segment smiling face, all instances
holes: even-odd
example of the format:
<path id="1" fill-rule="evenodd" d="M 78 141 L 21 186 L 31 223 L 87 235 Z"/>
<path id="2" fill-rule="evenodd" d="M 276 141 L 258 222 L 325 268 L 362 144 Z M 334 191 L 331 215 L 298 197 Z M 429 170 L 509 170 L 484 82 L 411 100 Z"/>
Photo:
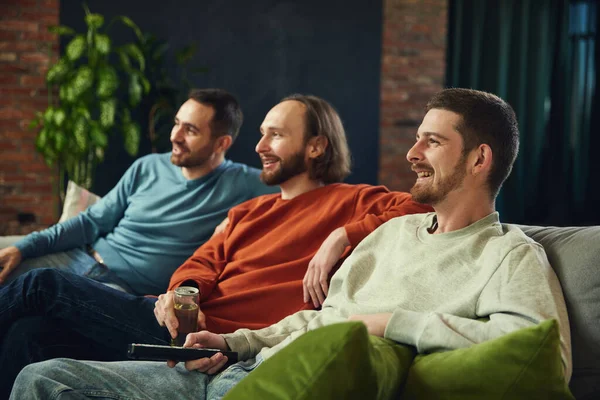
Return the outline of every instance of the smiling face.
<path id="1" fill-rule="evenodd" d="M 297 101 L 290 100 L 281 103 L 272 108 L 266 116 L 260 128 L 262 137 L 256 147 L 256 151 L 260 156 L 263 166 L 261 174 L 261 180 L 268 185 L 279 185 L 296 176 L 307 172 L 307 165 L 305 129 L 305 106 Z"/>
<path id="2" fill-rule="evenodd" d="M 407 152 L 407 159 L 412 165 L 411 169 L 417 173 L 417 180 L 411 191 L 414 201 L 434 206 L 445 200 L 451 192 L 462 187 L 466 174 L 467 158 L 463 151 L 463 140 L 461 134 L 455 129 L 461 118 L 457 113 L 439 109 L 432 109 L 425 116 L 418 130 L 416 144 Z"/>
<path id="3" fill-rule="evenodd" d="M 171 162 L 175 165 L 180 167 L 189 168 L 201 167 L 207 163 L 214 154 L 214 146 L 215 140 L 212 136 L 211 131 L 210 124 L 215 113 L 214 109 L 210 106 L 204 105 L 194 100 L 189 99 L 181 106 L 176 115 L 170 138 L 172 145 Z"/>

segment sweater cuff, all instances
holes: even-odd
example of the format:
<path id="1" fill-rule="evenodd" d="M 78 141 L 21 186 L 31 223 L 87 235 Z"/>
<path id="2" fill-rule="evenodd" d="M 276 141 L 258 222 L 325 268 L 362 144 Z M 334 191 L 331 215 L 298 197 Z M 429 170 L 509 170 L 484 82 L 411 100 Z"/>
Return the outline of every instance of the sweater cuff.
<path id="1" fill-rule="evenodd" d="M 26 237 L 20 240 L 12 245 L 17 248 L 21 254 L 21 259 L 24 260 L 33 257 L 35 247 L 35 243 L 31 235 L 27 235 Z"/>
<path id="2" fill-rule="evenodd" d="M 251 353 L 249 343 L 244 334 L 237 332 L 226 334 L 220 334 L 225 340 L 230 350 L 238 353 L 238 360 L 245 360 L 253 357 L 256 355 Z"/>
<path id="3" fill-rule="evenodd" d="M 356 222 L 344 226 L 351 247 L 354 248 L 366 237 L 362 228 L 361 222 Z"/>
<path id="4" fill-rule="evenodd" d="M 410 345 L 416 347 L 418 350 L 418 343 L 422 333 L 424 331 L 429 315 L 428 313 L 423 313 L 401 309 L 396 309 L 389 320 L 384 333 L 384 337 L 400 343 Z"/>

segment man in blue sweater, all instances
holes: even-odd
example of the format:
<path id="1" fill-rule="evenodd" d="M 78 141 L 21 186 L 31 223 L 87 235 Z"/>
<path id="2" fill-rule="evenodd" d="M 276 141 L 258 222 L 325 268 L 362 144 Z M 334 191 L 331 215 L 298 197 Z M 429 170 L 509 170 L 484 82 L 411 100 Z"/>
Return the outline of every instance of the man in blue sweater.
<path id="1" fill-rule="evenodd" d="M 69 270 L 135 294 L 160 294 L 165 292 L 172 273 L 201 245 L 210 238 L 215 228 L 233 206 L 260 195 L 278 191 L 278 187 L 268 187 L 259 180 L 260 171 L 225 159 L 225 154 L 238 134 L 243 118 L 239 104 L 231 94 L 219 89 L 192 90 L 188 99 L 177 112 L 170 138 L 173 147 L 171 153 L 147 155 L 134 162 L 114 188 L 97 203 L 75 217 L 40 232 L 34 232 L 11 246 L 0 250 L 0 285 L 12 281 L 19 275 L 31 269 L 41 267 L 55 267 Z"/>

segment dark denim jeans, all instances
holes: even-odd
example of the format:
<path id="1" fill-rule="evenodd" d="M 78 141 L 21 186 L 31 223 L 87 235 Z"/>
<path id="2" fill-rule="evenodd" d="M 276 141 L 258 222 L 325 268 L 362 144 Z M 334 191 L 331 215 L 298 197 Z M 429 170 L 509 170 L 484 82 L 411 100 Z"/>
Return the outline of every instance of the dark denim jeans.
<path id="1" fill-rule="evenodd" d="M 0 363 L 2 370 L 0 377 L 0 399 L 7 398 L 17 374 L 22 368 L 31 363 L 57 357 L 65 357 L 94 360 L 126 360 L 127 344 L 134 343 L 169 344 L 170 337 L 166 328 L 159 326 L 153 312 L 156 299 L 136 296 L 111 288 L 87 278 L 68 272 L 50 268 L 32 270 L 0 289 Z"/>

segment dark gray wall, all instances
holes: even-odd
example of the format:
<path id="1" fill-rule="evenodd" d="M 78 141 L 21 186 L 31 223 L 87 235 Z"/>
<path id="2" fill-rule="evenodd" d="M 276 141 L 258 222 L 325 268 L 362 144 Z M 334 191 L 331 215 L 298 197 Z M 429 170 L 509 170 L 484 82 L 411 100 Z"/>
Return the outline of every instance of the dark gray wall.
<path id="1" fill-rule="evenodd" d="M 152 33 L 171 44 L 170 56 L 177 49 L 194 42 L 199 50 L 190 65 L 208 67 L 208 72 L 195 76 L 194 87 L 221 87 L 237 95 L 243 107 L 245 120 L 240 136 L 229 153 L 229 158 L 255 166 L 260 166 L 254 147 L 259 137 L 258 129 L 266 113 L 281 98 L 293 92 L 308 93 L 323 97 L 336 107 L 344 122 L 353 156 L 353 173 L 346 181 L 376 184 L 378 163 L 379 110 L 379 89 L 382 17 L 382 4 L 376 1 L 318 0 L 270 0 L 211 0 L 203 1 L 181 0 L 170 2 L 151 0 L 129 0 L 120 2 L 108 1 L 88 1 L 91 10 L 109 17 L 120 14 L 128 16 L 136 22 L 144 32 Z M 98 175 L 95 190 L 101 194 L 110 189 L 131 161 L 117 146 L 113 147 Z M 79 0 L 61 0 L 61 24 L 83 29 L 83 11 Z M 174 61 L 170 73 L 176 80 L 178 72 Z M 141 123 L 146 119 L 146 115 L 140 115 Z M 142 150 L 148 152 L 147 142 Z"/>

